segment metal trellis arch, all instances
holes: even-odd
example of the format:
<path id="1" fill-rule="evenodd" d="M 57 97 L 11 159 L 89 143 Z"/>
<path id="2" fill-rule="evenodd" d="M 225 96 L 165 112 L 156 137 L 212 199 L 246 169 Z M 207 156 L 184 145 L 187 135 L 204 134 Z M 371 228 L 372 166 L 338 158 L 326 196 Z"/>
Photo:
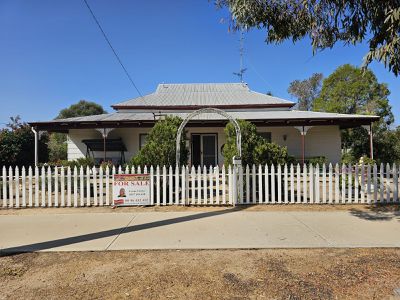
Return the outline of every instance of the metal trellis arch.
<path id="1" fill-rule="evenodd" d="M 180 162 L 180 145 L 181 135 L 187 123 L 193 118 L 201 114 L 206 113 L 216 113 L 228 119 L 233 124 L 235 128 L 236 138 L 236 146 L 238 150 L 239 157 L 241 157 L 242 153 L 241 144 L 241 134 L 240 127 L 236 119 L 235 119 L 230 115 L 226 112 L 220 109 L 214 108 L 203 108 L 198 110 L 194 111 L 187 116 L 181 124 L 179 128 L 177 133 L 176 146 L 176 165 L 179 166 Z"/>

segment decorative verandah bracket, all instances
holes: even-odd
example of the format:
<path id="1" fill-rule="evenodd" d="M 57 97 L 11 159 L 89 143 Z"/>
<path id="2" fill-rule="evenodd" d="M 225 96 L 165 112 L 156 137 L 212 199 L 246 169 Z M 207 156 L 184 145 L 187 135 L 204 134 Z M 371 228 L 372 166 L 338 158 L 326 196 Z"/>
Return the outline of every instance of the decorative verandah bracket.
<path id="1" fill-rule="evenodd" d="M 295 128 L 299 131 L 301 135 L 302 147 L 302 163 L 304 166 L 305 160 L 305 137 L 307 133 L 313 126 L 294 126 L 294 128 Z"/>
<path id="2" fill-rule="evenodd" d="M 109 134 L 115 128 L 95 128 L 96 131 L 100 132 L 103 138 L 103 161 L 106 162 L 106 156 L 107 152 L 106 145 L 106 140 Z"/>

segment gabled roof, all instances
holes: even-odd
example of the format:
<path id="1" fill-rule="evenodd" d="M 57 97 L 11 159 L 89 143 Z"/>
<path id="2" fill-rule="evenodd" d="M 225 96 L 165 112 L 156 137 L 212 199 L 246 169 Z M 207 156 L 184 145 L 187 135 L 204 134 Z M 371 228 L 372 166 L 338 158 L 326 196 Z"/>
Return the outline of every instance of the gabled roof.
<path id="1" fill-rule="evenodd" d="M 257 108 L 280 107 L 292 107 L 295 103 L 287 100 L 252 91 L 251 91 L 246 83 L 198 83 L 194 84 L 159 84 L 155 92 L 151 94 L 128 100 L 111 106 L 116 110 L 129 109 L 143 109 L 174 110 L 180 109 L 183 110 L 190 110 L 208 107 L 212 107 L 225 109 L 244 108 Z"/>

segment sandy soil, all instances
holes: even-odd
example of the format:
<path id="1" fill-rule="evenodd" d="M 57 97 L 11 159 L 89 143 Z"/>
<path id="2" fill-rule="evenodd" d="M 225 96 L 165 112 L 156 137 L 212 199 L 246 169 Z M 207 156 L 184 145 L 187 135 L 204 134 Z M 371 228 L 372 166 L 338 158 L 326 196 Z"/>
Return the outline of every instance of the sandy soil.
<path id="1" fill-rule="evenodd" d="M 56 214 L 87 213 L 105 213 L 109 212 L 120 213 L 143 212 L 175 212 L 173 211 L 182 212 L 193 212 L 214 211 L 230 209 L 233 209 L 249 211 L 353 211 L 392 212 L 400 212 L 400 204 L 370 205 L 344 205 L 314 204 L 310 205 L 298 204 L 275 204 L 273 205 L 243 205 L 234 207 L 228 206 L 160 206 L 138 207 L 123 207 L 113 208 L 109 206 L 97 207 L 69 207 L 57 208 L 53 207 L 47 208 L 18 208 L 8 209 L 0 208 L 0 215 L 23 215 Z"/>
<path id="2" fill-rule="evenodd" d="M 276 249 L 272 250 L 159 251 L 87 252 L 31 253 L 0 257 L 0 299 L 196 299 L 395 299 L 395 289 L 400 287 L 400 249 L 298 249 L 286 250 Z"/>

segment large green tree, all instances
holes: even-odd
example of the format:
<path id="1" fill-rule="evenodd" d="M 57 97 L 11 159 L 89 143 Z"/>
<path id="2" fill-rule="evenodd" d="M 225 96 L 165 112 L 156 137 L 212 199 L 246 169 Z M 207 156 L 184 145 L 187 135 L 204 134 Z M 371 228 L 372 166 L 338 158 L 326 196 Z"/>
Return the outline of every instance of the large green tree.
<path id="1" fill-rule="evenodd" d="M 323 76 L 321 73 L 314 73 L 310 78 L 302 80 L 296 80 L 291 82 L 288 91 L 291 95 L 295 96 L 298 100 L 297 109 L 307 111 L 312 110 L 314 101 L 319 95 L 321 87 L 321 84 Z"/>
<path id="2" fill-rule="evenodd" d="M 56 118 L 56 119 L 60 119 L 101 114 L 107 113 L 102 106 L 94 102 L 84 100 L 80 100 L 78 103 L 74 104 L 67 108 L 61 110 Z M 66 134 L 60 133 L 52 133 L 49 137 L 49 141 L 48 145 L 49 149 L 49 160 L 54 162 L 67 159 L 67 153 Z"/>
<path id="3" fill-rule="evenodd" d="M 400 0 L 274 0 L 214 0 L 219 7 L 227 7 L 231 13 L 231 27 L 236 28 L 262 28 L 266 30 L 266 43 L 279 43 L 288 39 L 294 42 L 306 37 L 310 39 L 313 47 L 314 53 L 319 50 L 333 47 L 338 42 L 349 44 L 368 43 L 369 49 L 364 58 L 364 65 L 368 65 L 371 61 L 376 60 L 381 62 L 397 76 L 400 71 Z"/>
<path id="4" fill-rule="evenodd" d="M 351 114 L 363 114 L 378 115 L 382 118 L 379 122 L 375 122 L 373 126 L 375 150 L 374 156 L 380 161 L 385 162 L 389 162 L 397 159 L 396 154 L 391 152 L 395 147 L 394 143 L 390 148 L 387 144 L 390 141 L 395 142 L 394 136 L 390 132 L 390 127 L 394 121 L 394 117 L 390 106 L 388 97 L 390 93 L 386 84 L 379 83 L 373 72 L 369 70 L 364 71 L 357 67 L 347 64 L 337 68 L 333 73 L 324 80 L 319 97 L 314 102 L 314 111 L 320 111 Z M 354 157 L 358 158 L 363 155 L 369 153 L 369 140 L 366 130 L 362 128 L 353 128 L 355 129 L 343 130 L 342 135 L 343 149 L 351 151 Z M 391 139 L 387 139 L 390 135 Z M 388 160 L 391 156 L 392 160 Z"/>

